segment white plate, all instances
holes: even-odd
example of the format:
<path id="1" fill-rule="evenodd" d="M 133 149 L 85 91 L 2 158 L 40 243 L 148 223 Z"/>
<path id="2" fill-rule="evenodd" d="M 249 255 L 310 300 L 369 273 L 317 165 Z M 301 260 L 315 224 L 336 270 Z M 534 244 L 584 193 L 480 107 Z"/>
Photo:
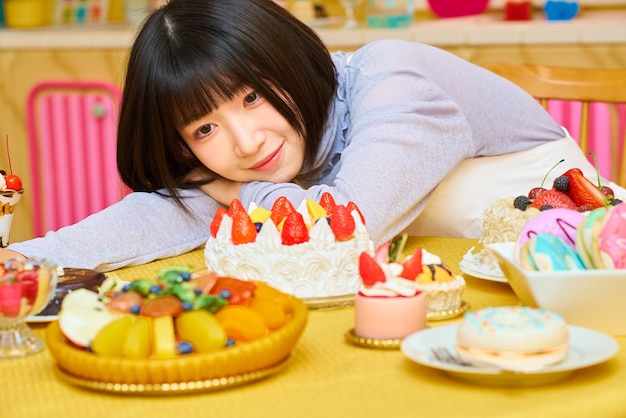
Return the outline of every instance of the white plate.
<path id="1" fill-rule="evenodd" d="M 617 342 L 611 337 L 605 334 L 585 328 L 573 326 L 568 326 L 570 334 L 570 346 L 567 356 L 561 363 L 537 371 L 516 373 L 476 367 L 455 365 L 440 362 L 434 358 L 431 349 L 435 347 L 447 347 L 450 351 L 455 352 L 456 335 L 458 324 L 447 326 L 426 329 L 411 335 L 404 339 L 401 346 L 401 350 L 406 357 L 421 365 L 441 370 L 451 376 L 459 380 L 477 384 L 493 386 L 532 386 L 558 382 L 568 377 L 577 370 L 603 362 L 613 357 L 619 349 Z"/>
<path id="2" fill-rule="evenodd" d="M 471 263 L 466 260 L 462 260 L 459 264 L 459 267 L 462 273 L 476 278 L 504 283 L 508 283 L 508 280 L 501 274 L 489 274 L 479 270 L 479 266 Z"/>
<path id="3" fill-rule="evenodd" d="M 26 322 L 31 323 L 45 323 L 54 321 L 58 319 L 58 315 L 48 315 L 46 316 L 31 316 L 26 318 Z"/>
<path id="4" fill-rule="evenodd" d="M 486 268 L 480 264 L 480 253 L 475 254 L 471 253 L 472 249 L 465 254 L 459 263 L 459 267 L 462 273 L 476 278 L 498 282 L 509 283 L 497 264 L 494 267 L 489 274 Z"/>

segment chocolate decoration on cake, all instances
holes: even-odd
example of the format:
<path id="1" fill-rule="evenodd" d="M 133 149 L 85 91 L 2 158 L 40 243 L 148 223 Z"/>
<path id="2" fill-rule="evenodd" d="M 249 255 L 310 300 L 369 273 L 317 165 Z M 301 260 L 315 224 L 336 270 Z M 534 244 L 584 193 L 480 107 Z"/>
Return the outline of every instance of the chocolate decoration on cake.
<path id="1" fill-rule="evenodd" d="M 53 298 L 49 303 L 37 316 L 49 316 L 58 315 L 64 297 L 69 293 L 77 289 L 83 288 L 98 292 L 100 286 L 107 277 L 102 273 L 94 270 L 74 268 L 63 268 L 64 274 L 58 278 L 58 283 Z"/>

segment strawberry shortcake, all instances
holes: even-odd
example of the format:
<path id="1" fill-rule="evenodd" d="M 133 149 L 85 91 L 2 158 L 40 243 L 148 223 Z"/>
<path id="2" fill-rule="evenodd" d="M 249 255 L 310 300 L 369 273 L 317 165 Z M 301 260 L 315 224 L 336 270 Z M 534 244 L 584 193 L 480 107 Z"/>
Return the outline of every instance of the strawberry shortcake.
<path id="1" fill-rule="evenodd" d="M 205 246 L 205 260 L 208 270 L 223 276 L 230 276 L 243 279 L 263 281 L 284 292 L 303 298 L 322 298 L 353 295 L 360 286 L 358 267 L 359 255 L 365 251 L 373 252 L 374 246 L 365 228 L 365 221 L 357 205 L 352 202 L 339 205 L 329 193 L 324 193 L 318 202 L 312 199 L 303 200 L 297 207 L 285 197 L 278 198 L 270 210 L 251 204 L 247 211 L 238 200 L 233 200 L 227 210 L 223 208 L 216 213 L 210 227 L 211 235 Z"/>

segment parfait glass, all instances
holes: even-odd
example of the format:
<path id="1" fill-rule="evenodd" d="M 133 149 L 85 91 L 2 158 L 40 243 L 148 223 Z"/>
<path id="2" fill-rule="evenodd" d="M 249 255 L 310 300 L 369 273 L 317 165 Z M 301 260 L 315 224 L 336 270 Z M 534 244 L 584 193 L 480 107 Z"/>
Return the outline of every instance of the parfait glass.
<path id="1" fill-rule="evenodd" d="M 21 199 L 24 192 L 24 190 L 14 191 L 16 190 L 5 190 L 0 192 L 0 247 L 4 248 L 8 245 L 15 207 Z"/>
<path id="2" fill-rule="evenodd" d="M 24 260 L 12 259 L 0 264 L 0 359 L 22 357 L 42 351 L 45 347 L 44 343 L 33 333 L 26 323 L 25 317 L 37 314 L 49 303 L 57 286 L 58 274 L 56 264 L 48 260 L 42 260 L 35 258 L 28 258 Z"/>
<path id="3" fill-rule="evenodd" d="M 355 11 L 365 0 L 340 0 L 341 5 L 344 9 L 346 16 L 346 21 L 344 27 L 347 29 L 353 29 L 357 27 L 358 23 L 355 16 Z"/>

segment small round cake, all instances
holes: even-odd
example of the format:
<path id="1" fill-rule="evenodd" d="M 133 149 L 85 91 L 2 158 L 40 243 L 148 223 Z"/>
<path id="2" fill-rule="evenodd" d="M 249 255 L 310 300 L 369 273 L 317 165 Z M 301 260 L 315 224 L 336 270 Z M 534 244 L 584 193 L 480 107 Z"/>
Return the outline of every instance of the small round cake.
<path id="1" fill-rule="evenodd" d="M 506 370 L 521 371 L 530 371 L 539 369 L 547 365 L 558 363 L 566 357 L 569 344 L 569 333 L 564 319 L 558 314 L 544 310 L 528 307 L 510 306 L 508 307 L 493 307 L 482 309 L 472 313 L 466 313 L 463 320 L 458 328 L 456 348 L 461 359 L 469 363 L 477 365 L 492 365 Z"/>
<path id="2" fill-rule="evenodd" d="M 374 246 L 365 228 L 364 219 L 357 206 L 352 202 L 337 204 L 329 193 L 324 193 L 318 202 L 308 198 L 297 207 L 284 197 L 278 198 L 270 210 L 253 205 L 246 211 L 238 200 L 234 200 L 228 209 L 215 214 L 211 227 L 211 236 L 205 245 L 205 259 L 208 270 L 223 276 L 232 276 L 247 280 L 257 280 L 265 282 L 282 291 L 303 298 L 317 298 L 352 295 L 358 291 L 360 284 L 358 269 L 359 254 L 365 251 L 373 252 Z"/>
<path id="3" fill-rule="evenodd" d="M 388 260 L 389 243 L 385 243 L 378 247 L 375 257 L 365 252 L 360 255 L 359 269 L 362 280 L 362 286 L 355 299 L 355 325 L 354 332 L 357 337 L 388 340 L 402 339 L 426 327 L 426 316 L 427 310 L 425 293 L 416 289 L 415 278 L 419 271 L 414 268 L 420 265 L 422 261 L 418 260 L 416 265 L 412 264 L 419 256 L 414 259 L 409 258 L 403 263 Z"/>
<path id="4" fill-rule="evenodd" d="M 422 272 L 417 276 L 416 283 L 417 289 L 425 293 L 427 302 L 428 312 L 438 312 L 459 309 L 462 302 L 462 295 L 466 285 L 464 278 L 456 275 L 443 263 L 440 257 L 427 251 L 422 249 Z"/>

